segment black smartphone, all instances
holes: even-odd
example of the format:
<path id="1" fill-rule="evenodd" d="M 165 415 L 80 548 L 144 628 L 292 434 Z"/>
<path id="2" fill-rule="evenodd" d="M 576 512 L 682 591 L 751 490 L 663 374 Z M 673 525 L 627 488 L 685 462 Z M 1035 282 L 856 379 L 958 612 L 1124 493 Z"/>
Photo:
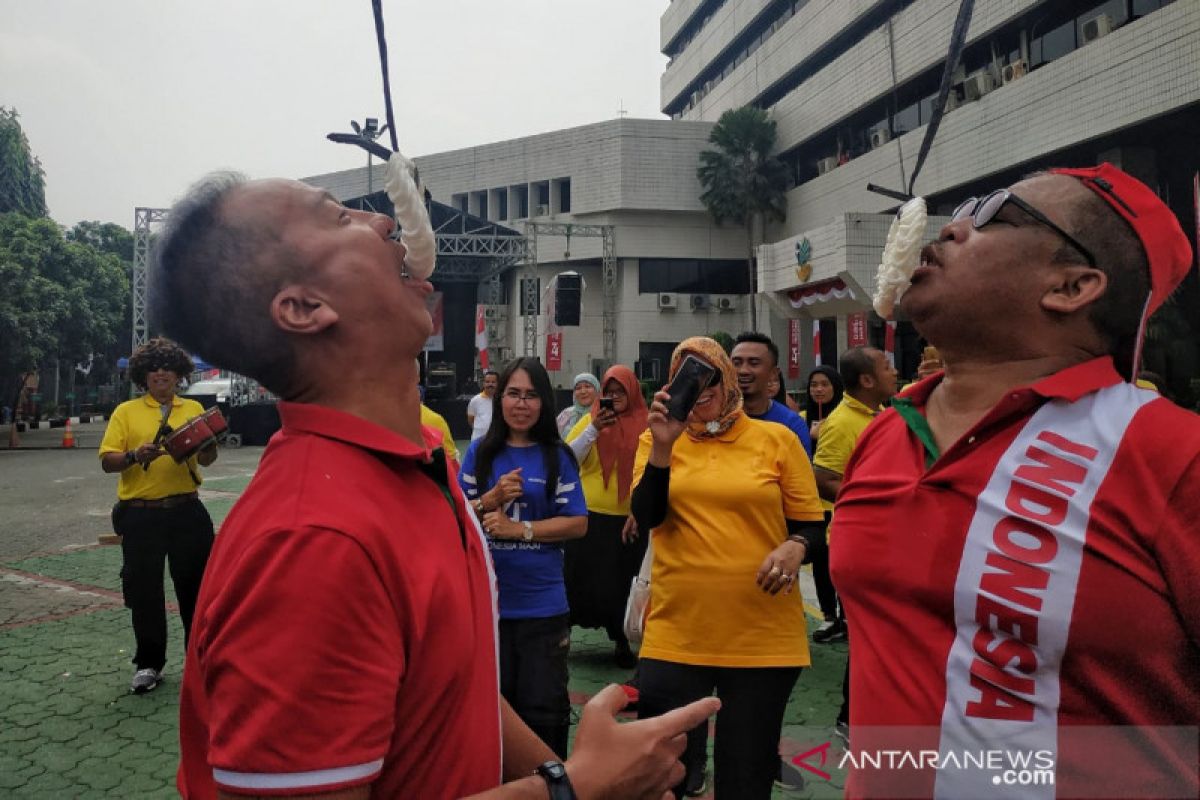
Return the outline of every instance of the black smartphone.
<path id="1" fill-rule="evenodd" d="M 715 368 L 701 361 L 692 355 L 688 355 L 684 359 L 671 383 L 665 390 L 670 396 L 667 406 L 669 415 L 678 421 L 685 421 L 698 400 L 701 392 L 708 387 L 716 372 Z"/>
<path id="2" fill-rule="evenodd" d="M 599 409 L 603 410 L 614 411 L 614 399 L 611 397 L 601 397 L 599 401 Z"/>

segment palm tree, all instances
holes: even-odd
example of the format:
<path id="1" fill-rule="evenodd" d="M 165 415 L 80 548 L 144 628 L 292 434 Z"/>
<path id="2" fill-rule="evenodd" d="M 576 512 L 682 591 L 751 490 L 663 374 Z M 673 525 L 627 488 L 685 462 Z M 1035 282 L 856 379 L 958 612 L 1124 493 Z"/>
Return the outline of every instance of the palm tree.
<path id="1" fill-rule="evenodd" d="M 786 165 L 772 154 L 776 139 L 776 124 L 763 109 L 748 106 L 723 112 L 710 134 L 709 141 L 716 149 L 702 151 L 697 175 L 703 190 L 700 198 L 718 225 L 727 220 L 736 222 L 745 227 L 748 252 L 747 265 L 750 289 L 751 328 L 757 330 L 756 296 L 757 290 L 754 229 L 757 221 L 760 242 L 764 239 L 767 220 L 782 221 L 786 216 L 785 193 L 787 189 L 788 171 Z"/>

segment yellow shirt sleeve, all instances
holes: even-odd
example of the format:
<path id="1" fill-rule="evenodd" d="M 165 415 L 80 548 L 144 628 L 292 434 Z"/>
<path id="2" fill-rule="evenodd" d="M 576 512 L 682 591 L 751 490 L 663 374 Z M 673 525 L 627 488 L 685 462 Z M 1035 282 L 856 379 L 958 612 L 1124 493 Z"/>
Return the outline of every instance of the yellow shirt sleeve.
<path id="1" fill-rule="evenodd" d="M 582 432 L 591 422 L 591 417 L 590 413 L 586 413 L 576 423 L 567 434 L 564 441 L 569 443 L 577 439 Z"/>
<path id="2" fill-rule="evenodd" d="M 128 446 L 127 427 L 127 415 L 124 405 L 117 407 L 110 418 L 101 442 L 98 454 L 100 458 L 109 453 L 122 453 L 135 448 Z"/>
<path id="3" fill-rule="evenodd" d="M 838 414 L 836 409 L 822 424 L 813 461 L 814 465 L 842 475 L 856 444 L 858 434 L 845 416 Z"/>
<path id="4" fill-rule="evenodd" d="M 788 435 L 781 444 L 780 463 L 780 485 L 785 519 L 800 521 L 822 521 L 825 515 L 815 481 L 812 466 L 798 439 L 793 435 Z"/>
<path id="5" fill-rule="evenodd" d="M 447 423 L 443 417 L 422 404 L 421 409 L 421 424 L 439 430 L 443 436 L 443 449 L 448 458 L 458 461 L 459 457 L 456 445 Z"/>
<path id="6" fill-rule="evenodd" d="M 631 487 L 636 488 L 639 484 L 643 476 L 648 460 L 652 443 L 652 437 L 651 433 L 648 429 L 639 437 L 639 447 L 637 452 L 635 458 Z"/>

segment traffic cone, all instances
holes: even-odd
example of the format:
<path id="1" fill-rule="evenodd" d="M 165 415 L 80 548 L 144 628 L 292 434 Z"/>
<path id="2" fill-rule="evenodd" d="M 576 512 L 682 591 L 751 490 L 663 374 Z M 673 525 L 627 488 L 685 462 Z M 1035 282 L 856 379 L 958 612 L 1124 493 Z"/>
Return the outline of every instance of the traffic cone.
<path id="1" fill-rule="evenodd" d="M 72 431 L 70 418 L 67 417 L 62 440 L 61 447 L 65 449 L 75 447 L 75 439 Z"/>

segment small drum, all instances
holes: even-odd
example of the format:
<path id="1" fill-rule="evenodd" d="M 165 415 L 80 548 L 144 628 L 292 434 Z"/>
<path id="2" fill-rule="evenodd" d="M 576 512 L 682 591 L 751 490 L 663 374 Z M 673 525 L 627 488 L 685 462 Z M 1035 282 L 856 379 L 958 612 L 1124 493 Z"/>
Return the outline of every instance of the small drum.
<path id="1" fill-rule="evenodd" d="M 226 433 L 228 429 L 226 421 L 218 408 L 214 407 L 200 416 L 192 419 L 163 439 L 163 447 L 177 463 L 182 463 L 202 449 L 216 442 L 218 437 Z"/>
<path id="2" fill-rule="evenodd" d="M 219 408 L 215 406 L 205 411 L 201 418 L 207 423 L 214 436 L 219 440 L 228 432 L 228 425 Z"/>

